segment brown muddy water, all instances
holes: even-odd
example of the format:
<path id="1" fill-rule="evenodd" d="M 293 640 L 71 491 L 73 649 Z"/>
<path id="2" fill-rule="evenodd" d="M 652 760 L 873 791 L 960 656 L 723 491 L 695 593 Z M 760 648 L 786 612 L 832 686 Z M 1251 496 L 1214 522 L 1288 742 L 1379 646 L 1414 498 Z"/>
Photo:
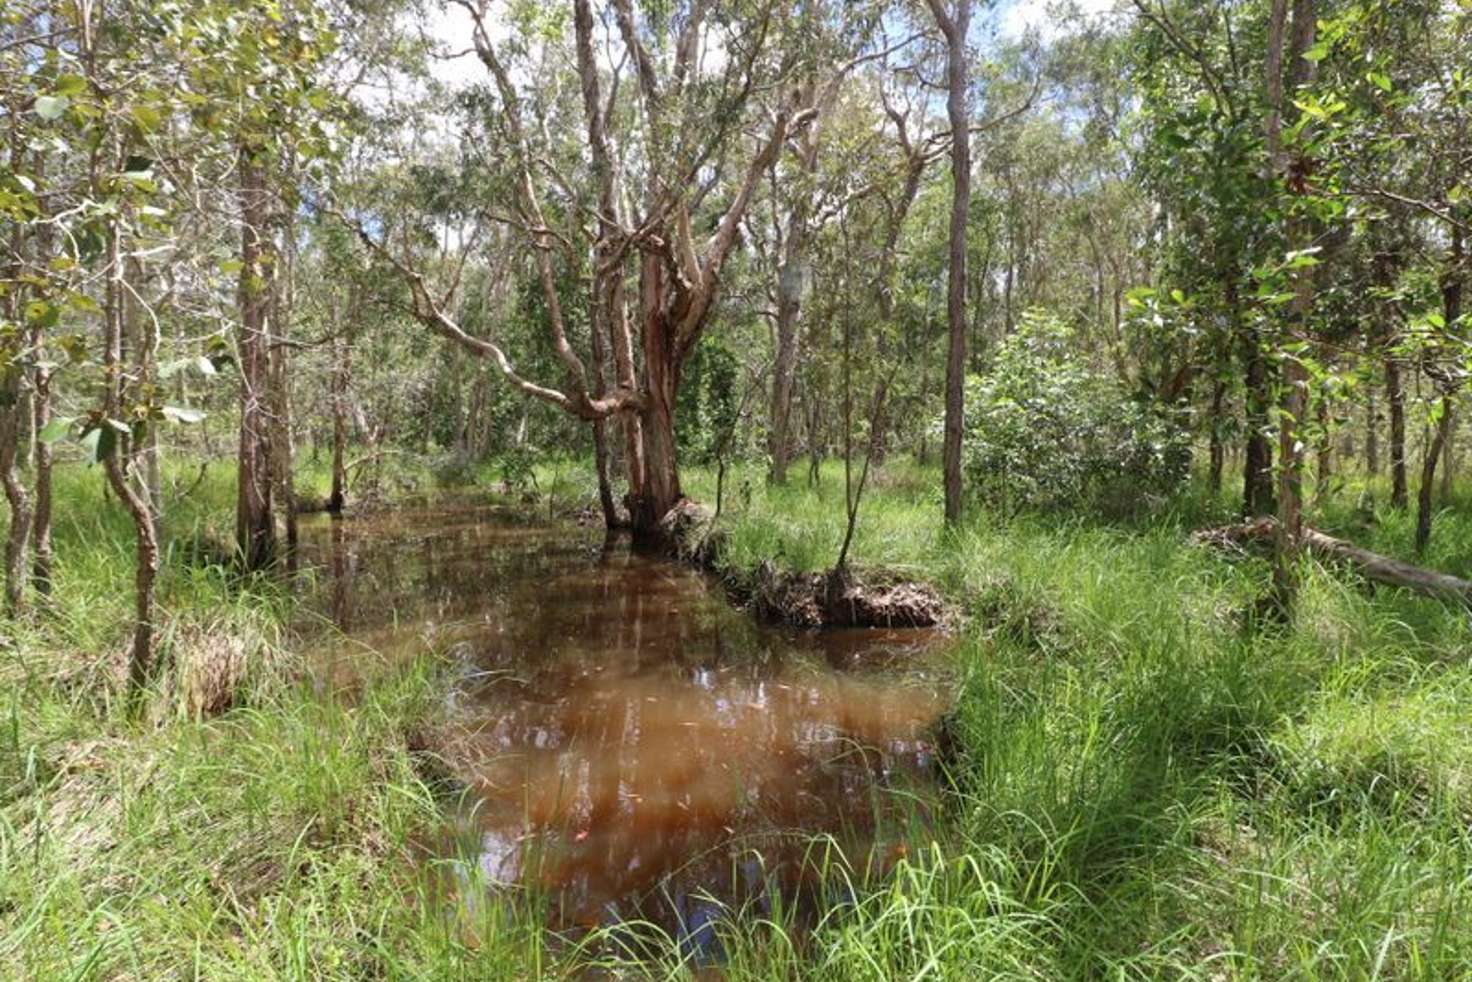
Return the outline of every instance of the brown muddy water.
<path id="1" fill-rule="evenodd" d="M 531 887 L 546 901 L 553 926 L 567 929 L 647 920 L 699 946 L 710 943 L 713 923 L 726 911 L 816 908 L 825 864 L 846 864 L 855 879 L 883 871 L 925 832 L 936 774 L 932 734 L 950 693 L 941 638 L 925 630 L 795 633 L 761 626 L 730 604 L 718 582 L 686 566 L 633 552 L 622 540 L 468 499 L 454 498 L 369 516 L 304 523 L 303 557 L 315 571 L 319 607 L 348 637 L 334 648 L 340 671 L 359 659 L 439 652 L 451 670 L 441 754 L 464 789 L 436 858 L 458 902 L 472 906 L 507 886 Z"/>

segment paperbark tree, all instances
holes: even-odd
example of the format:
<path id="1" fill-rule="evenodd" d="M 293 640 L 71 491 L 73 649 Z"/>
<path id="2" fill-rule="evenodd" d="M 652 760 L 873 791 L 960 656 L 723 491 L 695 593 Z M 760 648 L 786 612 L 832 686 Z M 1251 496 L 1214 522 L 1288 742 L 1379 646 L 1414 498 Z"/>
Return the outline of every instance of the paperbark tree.
<path id="1" fill-rule="evenodd" d="M 569 341 L 556 288 L 555 239 L 544 215 L 534 154 L 521 116 L 520 97 L 487 25 L 488 3 L 483 0 L 458 0 L 470 16 L 475 53 L 490 74 L 501 103 L 499 119 L 513 156 L 519 222 L 531 237 L 552 346 L 566 379 L 559 388 L 523 378 L 499 343 L 470 335 L 457 323 L 450 308 L 453 290 L 436 295 L 408 257 L 395 254 L 355 222 L 363 243 L 398 270 L 411 291 L 411 314 L 430 330 L 495 363 L 515 389 L 590 422 L 617 416 L 638 421 L 625 431 L 635 443 L 627 457 L 629 512 L 636 537 L 648 541 L 661 540 L 660 521 L 682 497 L 675 436 L 675 401 L 684 367 L 707 325 L 720 287 L 720 277 L 762 178 L 789 137 L 801 132 L 815 113 L 796 105 L 790 94 L 773 108 L 770 122 L 741 167 L 708 236 L 697 236 L 691 212 L 705 192 L 692 190 L 690 175 L 677 168 L 701 167 L 714 158 L 740 159 L 733 128 L 719 124 L 696 151 L 679 142 L 691 138 L 674 115 L 686 98 L 712 5 L 706 0 L 692 2 L 670 45 L 674 53 L 667 73 L 647 47 L 632 0 L 614 0 L 618 32 L 633 65 L 642 105 L 642 137 L 652 169 L 646 171 L 642 215 L 621 216 L 601 207 L 598 224 L 611 236 L 603 290 L 594 290 L 594 303 L 603 303 L 612 337 L 616 379 L 613 389 L 600 397 L 594 392 L 589 372 Z M 724 70 L 733 98 L 722 108 L 734 118 L 749 105 L 767 32 L 770 9 L 759 12 L 743 58 L 732 58 Z M 641 374 L 634 370 L 635 329 L 612 299 L 614 270 L 630 260 L 637 268 L 636 322 Z M 596 67 L 588 57 L 579 61 L 585 93 Z"/>
<path id="2" fill-rule="evenodd" d="M 270 287 L 273 259 L 268 230 L 269 196 L 262 148 L 242 144 L 238 156 L 238 197 L 241 228 L 241 242 L 238 293 L 240 328 L 238 343 L 240 421 L 237 460 L 236 548 L 243 569 L 260 571 L 272 565 L 277 557 L 273 501 L 270 395 Z"/>

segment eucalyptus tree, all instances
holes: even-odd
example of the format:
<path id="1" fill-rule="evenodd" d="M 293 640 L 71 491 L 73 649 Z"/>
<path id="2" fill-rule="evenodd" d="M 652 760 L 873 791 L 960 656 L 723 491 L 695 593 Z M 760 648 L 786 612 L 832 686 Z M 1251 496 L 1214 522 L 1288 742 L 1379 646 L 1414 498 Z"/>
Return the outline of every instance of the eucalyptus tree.
<path id="1" fill-rule="evenodd" d="M 971 185 L 969 71 L 968 44 L 973 0 L 956 0 L 949 5 L 943 0 L 927 0 L 928 6 L 945 39 L 947 108 L 950 131 L 952 195 L 949 241 L 947 310 L 949 337 L 946 371 L 943 468 L 946 524 L 955 524 L 960 520 L 962 504 L 961 448 L 964 429 L 964 390 L 966 363 L 967 232 Z"/>

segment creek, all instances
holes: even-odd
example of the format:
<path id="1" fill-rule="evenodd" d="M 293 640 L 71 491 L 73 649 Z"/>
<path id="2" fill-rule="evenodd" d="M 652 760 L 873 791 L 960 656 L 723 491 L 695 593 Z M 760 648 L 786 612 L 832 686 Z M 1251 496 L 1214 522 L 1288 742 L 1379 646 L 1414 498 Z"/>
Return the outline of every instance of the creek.
<path id="1" fill-rule="evenodd" d="M 333 645 L 338 675 L 350 674 L 357 658 L 408 658 L 432 649 L 451 674 L 437 753 L 460 786 L 446 835 L 430 849 L 462 904 L 479 903 L 499 888 L 518 886 L 536 890 L 554 927 L 584 928 L 639 919 L 703 944 L 723 911 L 821 908 L 835 863 L 852 883 L 884 872 L 929 826 L 937 772 L 933 735 L 951 692 L 943 637 L 926 630 L 795 631 L 764 626 L 731 604 L 717 579 L 686 566 L 635 551 L 622 539 L 470 497 L 434 498 L 383 513 L 303 522 L 303 556 L 315 587 L 315 607 L 342 631 Z"/>

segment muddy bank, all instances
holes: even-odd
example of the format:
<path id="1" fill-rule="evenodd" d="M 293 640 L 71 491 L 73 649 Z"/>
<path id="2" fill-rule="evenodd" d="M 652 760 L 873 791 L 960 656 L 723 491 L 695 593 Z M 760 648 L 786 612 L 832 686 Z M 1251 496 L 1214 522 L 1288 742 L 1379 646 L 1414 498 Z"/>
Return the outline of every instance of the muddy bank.
<path id="1" fill-rule="evenodd" d="M 712 511 L 687 499 L 674 507 L 661 524 L 662 542 L 675 556 L 717 576 L 735 602 L 749 609 L 763 621 L 805 628 L 945 628 L 954 624 L 955 614 L 936 588 L 883 569 L 836 569 L 823 572 L 805 572 L 783 569 L 768 560 L 744 569 L 727 563 L 727 534 L 715 525 Z"/>

